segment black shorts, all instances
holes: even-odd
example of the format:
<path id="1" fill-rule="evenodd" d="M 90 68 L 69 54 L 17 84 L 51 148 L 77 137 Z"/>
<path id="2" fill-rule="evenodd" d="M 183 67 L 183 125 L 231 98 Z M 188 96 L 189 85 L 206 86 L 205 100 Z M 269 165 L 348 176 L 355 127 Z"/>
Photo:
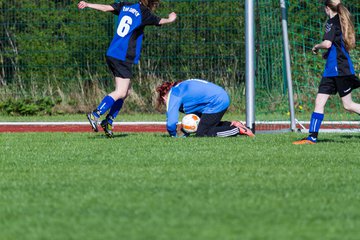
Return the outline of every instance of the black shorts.
<path id="1" fill-rule="evenodd" d="M 203 137 L 207 136 L 209 137 L 213 137 L 217 136 L 217 133 L 231 130 L 237 127 L 232 127 L 230 122 L 222 122 L 221 120 L 227 109 L 224 110 L 218 113 L 206 114 L 196 113 L 194 113 L 200 117 L 200 120 L 196 134 L 197 137 Z"/>
<path id="2" fill-rule="evenodd" d="M 113 73 L 114 77 L 127 78 L 131 79 L 133 75 L 132 72 L 132 63 L 125 62 L 121 60 L 108 56 L 106 56 L 106 61 L 111 72 Z"/>
<path id="3" fill-rule="evenodd" d="M 360 81 L 356 75 L 350 75 L 348 76 L 327 77 L 323 77 L 320 83 L 320 85 L 318 89 L 318 93 L 332 95 L 338 93 L 340 97 L 343 97 L 351 93 L 353 89 L 359 88 L 360 86 Z"/>

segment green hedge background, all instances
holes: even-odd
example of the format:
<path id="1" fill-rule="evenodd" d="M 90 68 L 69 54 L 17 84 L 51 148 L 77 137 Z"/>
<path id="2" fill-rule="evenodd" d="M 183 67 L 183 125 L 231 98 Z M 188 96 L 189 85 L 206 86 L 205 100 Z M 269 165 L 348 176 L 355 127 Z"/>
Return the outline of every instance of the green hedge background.
<path id="1" fill-rule="evenodd" d="M 75 113 L 82 113 L 93 109 L 103 96 L 113 88 L 113 79 L 107 68 L 104 57 L 105 53 L 114 33 L 115 21 L 114 15 L 90 9 L 77 10 L 77 1 L 65 0 L 0 0 L 0 110 L 2 114 L 23 115 Z M 189 78 L 203 78 L 225 87 L 231 96 L 232 102 L 230 111 L 243 112 L 245 108 L 245 64 L 244 1 L 226 0 L 170 0 L 162 2 L 156 13 L 163 18 L 173 10 L 179 15 L 175 23 L 159 27 L 146 27 L 141 63 L 134 67 L 133 90 L 125 105 L 124 112 L 153 112 L 155 98 L 154 89 L 161 82 L 167 80 L 181 80 Z M 256 0 L 256 112 L 261 113 L 278 113 L 281 118 L 287 118 L 288 107 L 286 82 L 284 78 L 280 3 L 276 0 Z M 311 111 L 317 88 L 325 62 L 318 56 L 313 56 L 310 51 L 313 45 L 321 41 L 324 24 L 326 20 L 322 2 L 309 0 L 295 1 L 288 1 L 289 37 L 291 45 L 292 68 L 297 111 Z M 359 4 L 357 0 L 342 1 L 353 14 L 358 35 L 360 31 Z M 342 111 L 336 96 L 329 104 L 329 111 Z M 356 67 L 360 69 L 359 58 L 359 47 L 351 53 Z M 109 4 L 113 1 L 99 0 L 95 3 Z M 356 101 L 359 94 L 354 93 Z M 40 102 L 48 107 L 42 108 Z"/>

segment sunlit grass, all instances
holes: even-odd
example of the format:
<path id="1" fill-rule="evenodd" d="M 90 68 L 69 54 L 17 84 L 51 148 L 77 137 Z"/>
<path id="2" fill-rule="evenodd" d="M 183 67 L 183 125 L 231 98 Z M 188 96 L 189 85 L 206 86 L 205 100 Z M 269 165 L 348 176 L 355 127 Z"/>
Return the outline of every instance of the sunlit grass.
<path id="1" fill-rule="evenodd" d="M 359 236 L 360 212 L 360 190 L 358 186 L 360 179 L 360 165 L 357 151 L 349 150 L 359 148 L 360 135 L 321 135 L 319 144 L 312 146 L 295 146 L 290 143 L 302 136 L 296 134 L 260 135 L 253 139 L 243 137 L 229 138 L 198 138 L 176 139 L 160 134 L 131 134 L 117 133 L 114 139 L 106 139 L 102 134 L 88 133 L 23 133 L 19 134 L 0 134 L 0 239 L 292 239 L 355 239 Z"/>

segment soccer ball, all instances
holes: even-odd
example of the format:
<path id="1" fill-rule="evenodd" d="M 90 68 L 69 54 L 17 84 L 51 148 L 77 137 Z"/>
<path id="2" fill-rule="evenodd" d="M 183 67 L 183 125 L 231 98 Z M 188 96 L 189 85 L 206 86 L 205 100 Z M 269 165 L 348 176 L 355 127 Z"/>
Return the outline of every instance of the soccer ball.
<path id="1" fill-rule="evenodd" d="M 188 114 L 184 116 L 182 120 L 182 127 L 185 132 L 189 133 L 193 133 L 197 131 L 198 125 L 200 121 L 200 119 L 197 115 L 193 114 Z"/>

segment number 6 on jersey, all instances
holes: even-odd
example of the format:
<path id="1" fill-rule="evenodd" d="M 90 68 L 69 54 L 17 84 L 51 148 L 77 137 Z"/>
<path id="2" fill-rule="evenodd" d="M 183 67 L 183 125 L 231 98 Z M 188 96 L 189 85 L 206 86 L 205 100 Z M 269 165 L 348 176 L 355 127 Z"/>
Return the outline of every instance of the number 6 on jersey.
<path id="1" fill-rule="evenodd" d="M 117 29 L 117 34 L 121 37 L 125 37 L 128 33 L 130 31 L 130 27 L 132 23 L 132 21 L 133 21 L 131 17 L 127 16 L 123 16 L 123 17 L 119 23 L 119 25 Z"/>

